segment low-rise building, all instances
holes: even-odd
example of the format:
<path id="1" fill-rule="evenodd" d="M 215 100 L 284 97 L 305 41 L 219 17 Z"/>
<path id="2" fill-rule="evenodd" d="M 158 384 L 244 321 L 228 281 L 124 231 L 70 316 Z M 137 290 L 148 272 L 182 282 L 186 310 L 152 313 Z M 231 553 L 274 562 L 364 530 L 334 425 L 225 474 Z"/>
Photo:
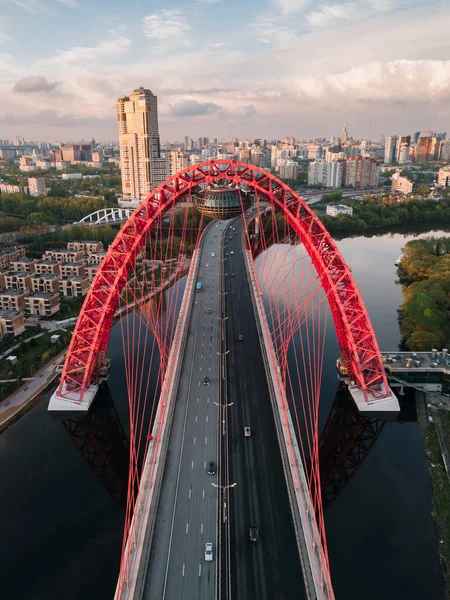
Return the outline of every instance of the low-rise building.
<path id="1" fill-rule="evenodd" d="M 412 193 L 413 189 L 414 183 L 413 181 L 406 177 L 402 176 L 400 171 L 398 171 L 392 175 L 391 191 L 396 193 L 407 194 Z"/>
<path id="2" fill-rule="evenodd" d="M 60 276 L 55 274 L 49 273 L 43 273 L 39 275 L 35 274 L 32 278 L 32 288 L 33 292 L 59 293 L 59 286 Z"/>
<path id="3" fill-rule="evenodd" d="M 326 213 L 328 216 L 335 217 L 342 216 L 340 215 L 352 216 L 353 212 L 353 208 L 346 205 L 327 205 Z"/>
<path id="4" fill-rule="evenodd" d="M 36 292 L 35 293 L 26 297 L 26 311 L 32 315 L 34 315 L 50 317 L 60 310 L 60 302 L 58 293 Z"/>
<path id="5" fill-rule="evenodd" d="M 7 335 L 11 335 L 15 337 L 21 334 L 25 331 L 25 326 L 24 313 L 8 310 L 0 310 L 0 337 L 3 337 Z"/>
<path id="6" fill-rule="evenodd" d="M 85 240 L 87 241 L 72 241 L 67 243 L 67 249 L 72 250 L 83 252 L 83 254 L 87 254 L 91 253 L 102 252 L 104 248 L 103 247 L 103 242 L 98 241 Z"/>
<path id="7" fill-rule="evenodd" d="M 106 252 L 90 252 L 85 259 L 87 265 L 98 265 L 102 262 L 104 257 L 106 254 Z"/>
<path id="8" fill-rule="evenodd" d="M 74 263 L 82 260 L 84 256 L 84 253 L 78 250 L 60 249 L 46 251 L 43 257 L 44 260 L 54 260 L 61 263 L 65 263 L 69 262 Z"/>
<path id="9" fill-rule="evenodd" d="M 28 186 L 30 195 L 35 197 L 43 195 L 46 195 L 46 191 L 45 178 L 41 177 L 37 177 L 33 178 L 28 178 Z"/>
<path id="10" fill-rule="evenodd" d="M 82 297 L 86 295 L 88 291 L 89 286 L 89 282 L 87 277 L 71 276 L 73 277 L 64 277 L 60 279 L 59 284 L 59 290 L 62 295 L 66 297 Z"/>
<path id="11" fill-rule="evenodd" d="M 64 277 L 78 276 L 81 277 L 85 276 L 85 266 L 83 261 L 79 261 L 77 262 L 70 263 L 65 263 L 61 264 L 61 275 Z"/>
<path id="12" fill-rule="evenodd" d="M 29 291 L 32 289 L 32 280 L 33 274 L 29 272 L 8 272 L 4 274 L 5 288 L 16 290 Z"/>
<path id="13" fill-rule="evenodd" d="M 90 266 L 87 266 L 86 269 L 87 274 L 89 283 L 90 282 L 92 282 L 98 269 L 98 265 L 94 265 Z"/>
<path id="14" fill-rule="evenodd" d="M 26 306 L 26 302 L 25 300 L 28 294 L 28 293 L 21 290 L 13 290 L 8 288 L 0 292 L 0 310 L 11 310 L 19 312 L 25 311 Z"/>
<path id="15" fill-rule="evenodd" d="M 39 275 L 47 273 L 48 274 L 61 275 L 61 265 L 57 261 L 51 260 L 44 260 L 35 263 L 35 274 Z"/>
<path id="16" fill-rule="evenodd" d="M 22 258 L 19 260 L 15 260 L 11 261 L 11 270 L 18 272 L 24 272 L 35 273 L 35 266 L 36 262 L 34 259 L 26 258 Z"/>
<path id="17" fill-rule="evenodd" d="M 450 187 L 450 166 L 446 166 L 439 169 L 437 182 L 439 186 L 444 187 Z"/>
<path id="18" fill-rule="evenodd" d="M 0 270 L 8 269 L 11 262 L 16 261 L 20 259 L 25 258 L 26 254 L 25 253 L 25 249 L 22 247 L 15 247 L 11 248 L 5 249 L 0 252 Z"/>

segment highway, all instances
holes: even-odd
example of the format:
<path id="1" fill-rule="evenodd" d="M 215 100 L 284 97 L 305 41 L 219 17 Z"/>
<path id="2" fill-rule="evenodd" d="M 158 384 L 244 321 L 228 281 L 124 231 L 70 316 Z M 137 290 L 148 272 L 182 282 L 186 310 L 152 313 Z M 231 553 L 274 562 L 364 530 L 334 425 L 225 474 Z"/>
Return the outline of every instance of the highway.
<path id="1" fill-rule="evenodd" d="M 225 238 L 224 258 L 227 345 L 229 352 L 227 356 L 227 403 L 234 403 L 228 410 L 229 481 L 238 485 L 229 491 L 230 503 L 231 594 L 233 600 L 288 600 L 306 598 L 300 562 L 267 383 L 242 251 L 242 221 L 237 219 L 229 224 Z M 253 524 L 259 528 L 259 542 L 253 544 L 249 538 L 249 528 Z M 251 437 L 244 437 L 244 427 L 251 427 Z M 239 342 L 238 336 L 243 335 L 243 340 Z"/>
<path id="2" fill-rule="evenodd" d="M 219 222 L 208 229 L 203 236 L 200 249 L 198 280 L 202 282 L 202 290 L 195 294 L 183 360 L 169 446 L 151 548 L 143 597 L 148 600 L 213 600 L 216 594 L 217 535 L 218 490 L 212 484 L 217 482 L 218 440 L 219 413 L 217 404 L 219 389 L 219 351 L 220 303 L 220 246 L 225 222 Z M 208 541 L 213 543 L 213 561 L 205 562 L 205 545 Z M 209 461 L 216 463 L 216 474 L 208 475 Z M 209 385 L 204 384 L 204 377 L 209 377 Z"/>

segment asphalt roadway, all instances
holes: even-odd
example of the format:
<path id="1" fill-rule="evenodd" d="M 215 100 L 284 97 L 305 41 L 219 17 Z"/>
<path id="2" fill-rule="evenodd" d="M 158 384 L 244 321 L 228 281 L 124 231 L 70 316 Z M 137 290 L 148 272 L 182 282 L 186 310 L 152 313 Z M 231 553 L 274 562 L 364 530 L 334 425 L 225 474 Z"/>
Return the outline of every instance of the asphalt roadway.
<path id="1" fill-rule="evenodd" d="M 225 222 L 218 222 L 206 231 L 200 249 L 199 268 L 197 281 L 202 281 L 202 291 L 195 294 L 183 360 L 170 440 L 149 560 L 143 598 L 150 600 L 213 600 L 216 596 L 217 530 L 218 490 L 211 483 L 217 483 L 217 475 L 208 475 L 208 461 L 218 462 L 218 410 L 219 358 L 217 354 L 219 349 L 220 305 L 220 248 Z M 214 557 L 210 562 L 205 562 L 205 545 L 212 541 Z M 204 386 L 205 375 L 211 382 Z"/>
<path id="2" fill-rule="evenodd" d="M 234 220 L 228 226 L 225 240 L 224 259 L 225 285 L 227 349 L 227 403 L 234 403 L 227 410 L 228 423 L 229 471 L 229 481 L 238 485 L 229 491 L 230 503 L 231 596 L 232 600 L 302 600 L 306 597 L 288 496 L 264 366 L 242 251 L 242 220 Z M 249 528 L 252 524 L 259 528 L 259 542 L 253 544 L 249 538 Z M 251 437 L 245 437 L 243 429 L 248 426 L 251 430 Z M 243 335 L 243 341 L 238 340 L 238 335 Z"/>

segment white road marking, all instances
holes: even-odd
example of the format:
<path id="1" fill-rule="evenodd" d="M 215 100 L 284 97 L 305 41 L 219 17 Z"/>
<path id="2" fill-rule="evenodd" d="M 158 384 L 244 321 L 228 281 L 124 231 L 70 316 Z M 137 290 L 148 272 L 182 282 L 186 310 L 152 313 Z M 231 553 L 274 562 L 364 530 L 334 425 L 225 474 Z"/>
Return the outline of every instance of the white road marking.
<path id="1" fill-rule="evenodd" d="M 192 489 L 190 489 L 189 492 L 189 498 L 191 498 Z"/>
<path id="2" fill-rule="evenodd" d="M 207 444 L 207 437 L 205 437 L 205 444 Z"/>
<path id="3" fill-rule="evenodd" d="M 198 416 L 195 417 L 195 422 L 199 421 L 198 420 Z M 197 399 L 197 401 L 198 401 L 198 400 Z"/>
<path id="4" fill-rule="evenodd" d="M 188 532 L 189 525 L 187 522 L 186 525 L 186 535 Z"/>
<path id="5" fill-rule="evenodd" d="M 196 442 L 196 438 L 194 435 L 193 441 L 194 445 Z"/>
<path id="6" fill-rule="evenodd" d="M 209 371 L 211 371 L 211 367 L 209 367 Z"/>
<path id="7" fill-rule="evenodd" d="M 185 564 L 183 564 L 182 575 L 183 577 L 185 574 Z"/>
<path id="8" fill-rule="evenodd" d="M 200 365 L 200 371 L 202 371 L 202 367 Z"/>
<path id="9" fill-rule="evenodd" d="M 206 461 L 204 461 L 204 468 L 206 468 Z"/>
<path id="10" fill-rule="evenodd" d="M 199 564 L 199 578 L 201 575 L 201 564 Z"/>
<path id="11" fill-rule="evenodd" d="M 203 534 L 203 522 L 201 525 L 201 534 Z"/>
<path id="12" fill-rule="evenodd" d="M 197 398 L 197 403 L 199 403 L 199 398 Z"/>
<path id="13" fill-rule="evenodd" d="M 210 417 L 206 416 L 206 422 L 208 422 L 209 418 Z"/>
<path id="14" fill-rule="evenodd" d="M 194 461 L 192 461 L 191 467 L 193 470 L 194 466 Z"/>
<path id="15" fill-rule="evenodd" d="M 205 490 L 203 490 L 203 499 L 205 496 Z"/>

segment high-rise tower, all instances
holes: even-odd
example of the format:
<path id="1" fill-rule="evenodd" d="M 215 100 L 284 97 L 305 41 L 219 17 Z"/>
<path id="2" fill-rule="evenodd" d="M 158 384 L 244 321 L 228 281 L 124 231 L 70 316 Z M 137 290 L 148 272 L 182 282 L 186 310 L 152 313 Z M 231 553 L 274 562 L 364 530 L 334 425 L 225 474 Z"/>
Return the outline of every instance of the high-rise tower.
<path id="1" fill-rule="evenodd" d="M 123 196 L 122 206 L 135 207 L 154 189 L 168 177 L 168 167 L 166 159 L 161 158 L 157 106 L 157 98 L 150 90 L 139 87 L 131 95 L 118 99 L 117 108 Z"/>

